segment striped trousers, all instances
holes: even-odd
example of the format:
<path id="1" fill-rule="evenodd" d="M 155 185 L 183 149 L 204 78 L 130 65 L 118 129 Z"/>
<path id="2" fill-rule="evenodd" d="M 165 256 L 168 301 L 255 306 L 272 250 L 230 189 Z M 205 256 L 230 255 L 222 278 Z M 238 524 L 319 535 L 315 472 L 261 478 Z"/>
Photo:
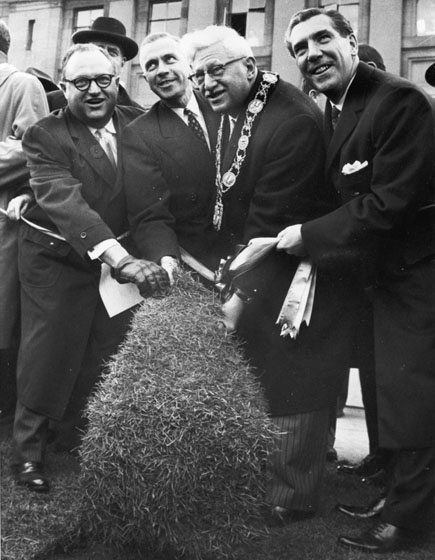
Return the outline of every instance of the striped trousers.
<path id="1" fill-rule="evenodd" d="M 269 458 L 267 469 L 267 481 L 266 500 L 270 505 L 284 507 L 291 510 L 315 512 L 318 506 L 320 494 L 320 490 L 326 459 L 329 424 L 330 406 L 320 410 L 292 415 L 271 417 L 273 421 L 279 429 L 281 435 L 277 439 L 275 448 Z"/>

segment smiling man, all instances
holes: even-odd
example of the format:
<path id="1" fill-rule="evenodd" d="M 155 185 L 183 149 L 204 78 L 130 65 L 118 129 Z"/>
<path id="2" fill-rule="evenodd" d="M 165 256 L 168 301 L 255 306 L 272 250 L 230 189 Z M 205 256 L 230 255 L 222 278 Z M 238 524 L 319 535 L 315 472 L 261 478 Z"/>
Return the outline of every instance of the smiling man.
<path id="1" fill-rule="evenodd" d="M 191 71 L 187 58 L 179 38 L 165 33 L 154 33 L 145 38 L 140 46 L 140 61 L 147 84 L 160 99 L 146 115 L 142 115 L 125 129 L 123 151 L 124 182 L 127 188 L 129 208 L 134 216 L 134 224 L 149 209 L 156 192 L 169 194 L 169 206 L 174 219 L 175 236 L 162 229 L 160 222 L 148 220 L 140 222 L 144 238 L 148 239 L 149 250 L 157 261 L 164 255 L 178 255 L 178 244 L 202 263 L 213 269 L 219 264 L 215 245 L 216 233 L 212 225 L 212 215 L 214 199 L 214 161 L 212 152 L 216 139 L 218 118 L 201 95 L 193 89 L 188 77 Z"/>
<path id="2" fill-rule="evenodd" d="M 116 74 L 120 76 L 126 62 L 133 59 L 138 54 L 138 47 L 137 43 L 126 35 L 126 30 L 122 22 L 114 18 L 104 16 L 95 19 L 92 24 L 88 29 L 82 29 L 75 32 L 72 37 L 73 44 L 82 44 L 91 43 L 96 45 L 105 50 L 111 59 L 115 67 Z M 68 103 L 61 89 L 48 93 L 47 97 L 51 111 L 64 107 Z M 121 105 L 139 107 L 141 106 L 131 99 L 121 82 L 118 86 L 117 103 Z"/>
<path id="3" fill-rule="evenodd" d="M 361 330 L 357 334 L 368 360 L 374 360 L 377 393 L 379 445 L 387 451 L 390 458 L 386 496 L 369 505 L 339 505 L 337 509 L 353 518 L 380 518 L 373 528 L 359 535 L 339 537 L 339 545 L 370 552 L 384 552 L 408 547 L 424 538 L 434 520 L 435 468 L 435 281 L 434 182 L 435 124 L 430 102 L 423 92 L 410 82 L 359 62 L 357 40 L 349 22 L 338 12 L 312 8 L 296 13 L 291 19 L 286 36 L 287 46 L 305 79 L 329 98 L 325 112 L 325 125 L 328 142 L 325 184 L 334 188 L 338 204 L 334 211 L 318 219 L 291 226 L 280 232 L 278 248 L 290 254 L 307 253 L 321 270 L 333 268 L 354 273 L 352 281 L 362 306 L 371 306 L 374 319 L 366 341 Z"/>
<path id="4" fill-rule="evenodd" d="M 61 84 L 68 101 L 67 107 L 29 127 L 23 139 L 23 145 L 31 175 L 30 183 L 35 199 L 24 216 L 31 223 L 22 223 L 19 242 L 19 268 L 21 285 L 22 335 L 18 365 L 18 399 L 14 428 L 13 470 L 17 482 L 33 491 L 44 492 L 50 488 L 43 469 L 49 419 L 56 420 L 66 419 L 71 427 L 69 442 L 63 441 L 63 445 L 70 448 L 79 443 L 77 428 L 84 427 L 80 416 L 87 397 L 101 374 L 103 365 L 116 350 L 129 325 L 133 309 L 128 309 L 110 318 L 99 295 L 99 280 L 102 262 L 112 267 L 114 276 L 121 282 L 133 281 L 145 295 L 162 295 L 168 287 L 168 275 L 156 263 L 132 257 L 116 238 L 128 230 L 128 223 L 124 189 L 121 182 L 118 161 L 122 132 L 125 125 L 143 112 L 139 108 L 116 106 L 118 82 L 115 65 L 105 51 L 92 44 L 72 46 L 63 59 Z M 137 249 L 142 252 L 141 239 L 134 234 Z"/>
<path id="5" fill-rule="evenodd" d="M 284 226 L 320 215 L 327 203 L 327 195 L 322 183 L 324 152 L 320 112 L 302 92 L 273 73 L 259 70 L 249 44 L 233 29 L 221 26 L 212 26 L 182 38 L 192 57 L 192 81 L 221 117 L 215 154 L 215 188 L 213 225 L 218 234 L 218 247 L 222 258 L 235 253 L 239 244 L 245 244 L 254 238 L 270 237 L 272 241 Z M 273 522 L 285 523 L 312 516 L 318 507 L 322 475 L 326 458 L 329 406 L 334 402 L 346 370 L 348 344 L 345 333 L 352 328 L 340 315 L 342 293 L 327 275 L 319 276 L 310 328 L 303 326 L 297 338 L 283 337 L 277 321 L 292 278 L 299 265 L 299 258 L 274 252 L 240 284 L 223 307 L 228 327 L 231 322 L 245 342 L 243 347 L 265 391 L 271 416 L 282 435 L 268 465 L 269 479 L 267 494 Z M 232 321 L 240 309 L 239 323 Z"/>

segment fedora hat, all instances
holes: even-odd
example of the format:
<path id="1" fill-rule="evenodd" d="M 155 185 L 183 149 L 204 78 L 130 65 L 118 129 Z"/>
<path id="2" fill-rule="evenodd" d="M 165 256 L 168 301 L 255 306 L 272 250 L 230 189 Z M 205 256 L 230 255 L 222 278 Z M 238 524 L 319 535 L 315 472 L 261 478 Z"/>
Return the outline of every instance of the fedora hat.
<path id="1" fill-rule="evenodd" d="M 432 65 L 427 68 L 425 75 L 426 82 L 432 86 L 435 86 L 435 63 L 432 64 Z"/>
<path id="2" fill-rule="evenodd" d="M 95 19 L 90 28 L 78 31 L 73 34 L 72 39 L 73 43 L 88 43 L 97 40 L 104 40 L 116 44 L 121 48 L 126 59 L 130 60 L 135 57 L 138 51 L 138 46 L 135 41 L 126 36 L 126 30 L 124 25 L 117 19 L 108 17 L 99 17 Z"/>

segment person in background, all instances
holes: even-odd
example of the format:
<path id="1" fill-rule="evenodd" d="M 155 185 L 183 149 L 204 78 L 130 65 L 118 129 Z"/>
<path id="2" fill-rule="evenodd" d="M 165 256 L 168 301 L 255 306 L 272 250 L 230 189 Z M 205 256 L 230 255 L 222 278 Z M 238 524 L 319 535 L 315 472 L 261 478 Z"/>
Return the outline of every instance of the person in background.
<path id="1" fill-rule="evenodd" d="M 213 222 L 218 235 L 218 248 L 222 258 L 235 253 L 238 244 L 247 244 L 251 239 L 268 237 L 275 243 L 275 236 L 285 225 L 320 215 L 330 205 L 322 183 L 324 152 L 320 112 L 299 89 L 281 79 L 276 73 L 259 71 L 250 46 L 235 30 L 221 26 L 212 26 L 183 37 L 183 42 L 192 59 L 192 83 L 207 99 L 214 111 L 221 116 L 215 153 L 216 181 Z M 352 326 L 341 319 L 345 316 L 340 279 L 324 276 L 318 277 L 313 311 L 309 327 L 303 325 L 297 337 L 281 336 L 281 326 L 276 323 L 292 278 L 299 265 L 299 259 L 273 250 L 264 262 L 234 285 L 235 290 L 222 308 L 227 329 L 235 329 L 243 341 L 246 354 L 265 391 L 271 417 L 281 433 L 267 467 L 268 481 L 266 498 L 269 504 L 273 523 L 293 522 L 314 515 L 319 503 L 321 482 L 325 464 L 330 404 L 334 403 L 349 359 L 347 335 Z"/>
<path id="2" fill-rule="evenodd" d="M 322 269 L 348 269 L 354 273 L 353 284 L 358 288 L 361 308 L 369 302 L 374 316 L 369 336 L 361 332 L 361 341 L 375 368 L 377 394 L 379 444 L 389 455 L 386 495 L 370 505 L 338 505 L 339 511 L 354 518 L 376 518 L 374 526 L 358 535 L 339 536 L 338 545 L 365 552 L 385 552 L 407 548 L 422 541 L 433 526 L 435 510 L 435 323 L 435 242 L 434 227 L 435 125 L 432 107 L 424 92 L 408 81 L 370 66 L 359 61 L 357 39 L 348 21 L 339 12 L 313 8 L 298 12 L 291 18 L 286 35 L 286 43 L 304 78 L 329 98 L 325 113 L 325 127 L 330 138 L 326 160 L 326 182 L 335 189 L 338 205 L 335 210 L 317 219 L 287 227 L 279 233 L 278 249 L 288 254 L 306 254 Z"/>
<path id="3" fill-rule="evenodd" d="M 19 339 L 19 285 L 17 261 L 17 252 L 18 220 L 31 198 L 28 185 L 29 174 L 21 144 L 22 137 L 27 128 L 48 113 L 48 107 L 43 88 L 36 78 L 20 71 L 8 62 L 8 55 L 11 41 L 10 32 L 5 22 L 0 20 L 0 203 L 0 208 L 8 214 L 0 213 L 0 233 L 1 237 L 0 270 L 1 279 L 0 290 L 0 307 L 1 311 L 0 324 L 0 415 L 2 423 L 12 420 L 16 402 L 16 357 Z"/>
<path id="4" fill-rule="evenodd" d="M 154 192 L 158 190 L 170 191 L 170 211 L 174 218 L 177 243 L 193 257 L 212 270 L 218 269 L 219 259 L 214 248 L 217 236 L 212 224 L 213 207 L 215 196 L 215 174 L 213 149 L 215 145 L 219 118 L 211 109 L 206 101 L 192 86 L 188 78 L 191 71 L 187 58 L 179 39 L 167 33 L 155 33 L 146 37 L 141 44 L 139 56 L 145 79 L 149 87 L 160 99 L 147 114 L 140 116 L 126 128 L 123 139 L 123 158 L 124 182 L 127 187 L 129 205 L 136 221 L 144 210 L 148 211 Z M 143 222 L 144 238 L 148 239 L 149 251 L 157 261 L 170 250 L 174 240 L 164 238 L 159 223 L 151 221 Z"/>
<path id="5" fill-rule="evenodd" d="M 126 30 L 122 22 L 114 18 L 108 17 L 98 17 L 93 22 L 89 29 L 83 29 L 75 32 L 72 37 L 72 42 L 75 44 L 92 43 L 104 49 L 111 58 L 115 65 L 117 75 L 120 76 L 126 61 L 132 60 L 138 54 L 138 47 L 137 43 L 126 35 Z M 51 111 L 62 108 L 67 105 L 67 101 L 62 90 L 49 92 L 47 96 Z M 117 103 L 121 105 L 138 107 L 142 107 L 131 98 L 122 84 L 119 84 Z"/>
<path id="6" fill-rule="evenodd" d="M 49 491 L 49 482 L 43 472 L 49 421 L 66 419 L 70 427 L 68 449 L 80 445 L 80 429 L 86 426 L 82 414 L 86 401 L 110 356 L 115 353 L 128 328 L 136 301 L 130 302 L 116 313 L 109 314 L 98 290 L 103 263 L 111 268 L 117 281 L 136 283 L 143 295 L 165 295 L 169 285 L 168 275 L 164 269 L 150 261 L 134 257 L 116 238 L 128 231 L 128 220 L 123 186 L 118 162 L 123 127 L 144 111 L 137 108 L 117 105 L 118 87 L 117 67 L 106 51 L 92 44 L 78 44 L 69 49 L 63 58 L 61 86 L 69 103 L 65 109 L 51 114 L 28 129 L 22 140 L 31 176 L 30 185 L 35 197 L 25 214 L 27 222 L 21 225 L 19 240 L 19 268 L 21 284 L 22 334 L 18 360 L 17 385 L 17 405 L 14 422 L 12 468 L 16 482 L 35 492 Z M 141 239 L 134 231 L 137 250 L 141 255 Z"/>

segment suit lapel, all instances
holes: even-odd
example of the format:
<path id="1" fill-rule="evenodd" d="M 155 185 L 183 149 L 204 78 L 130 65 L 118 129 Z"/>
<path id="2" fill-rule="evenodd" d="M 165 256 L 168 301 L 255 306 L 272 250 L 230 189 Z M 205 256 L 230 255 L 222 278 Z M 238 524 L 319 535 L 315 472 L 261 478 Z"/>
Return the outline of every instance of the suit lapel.
<path id="1" fill-rule="evenodd" d="M 367 77 L 374 71 L 369 66 L 359 64 L 356 75 L 348 91 L 337 126 L 332 136 L 327 150 L 326 161 L 326 173 L 328 174 L 331 166 L 344 143 L 355 128 L 360 118 L 361 113 L 364 109 L 366 103 Z M 330 126 L 326 121 L 330 116 L 330 106 L 325 109 L 325 123 L 326 132 L 328 131 L 327 127 Z"/>
<path id="2" fill-rule="evenodd" d="M 71 112 L 67 108 L 66 113 L 69 129 L 73 140 L 79 153 L 102 179 L 106 181 L 113 189 L 116 179 L 117 172 L 113 167 L 109 159 L 96 138 L 91 133 L 87 126 L 73 116 Z"/>

